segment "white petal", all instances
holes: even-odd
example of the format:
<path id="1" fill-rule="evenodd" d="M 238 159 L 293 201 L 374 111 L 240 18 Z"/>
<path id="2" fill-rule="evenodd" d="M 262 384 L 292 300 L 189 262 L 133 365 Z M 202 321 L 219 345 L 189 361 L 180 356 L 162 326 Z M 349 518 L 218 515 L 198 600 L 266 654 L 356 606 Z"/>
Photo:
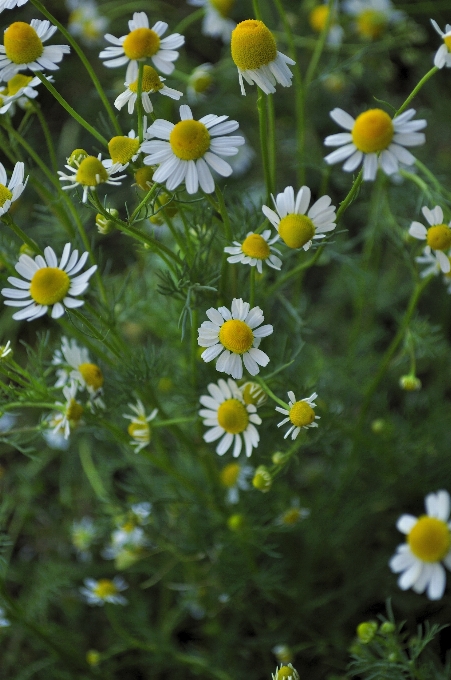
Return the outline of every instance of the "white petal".
<path id="1" fill-rule="evenodd" d="M 352 130 L 355 123 L 355 119 L 343 110 L 339 108 L 336 108 L 330 112 L 330 116 L 336 123 L 342 127 L 347 130 Z"/>
<path id="2" fill-rule="evenodd" d="M 413 516 L 408 514 L 403 514 L 398 520 L 396 524 L 397 529 L 404 534 L 408 534 L 413 527 L 417 522 L 417 518 Z"/>
<path id="3" fill-rule="evenodd" d="M 440 599 L 443 595 L 445 589 L 446 581 L 446 576 L 445 571 L 442 565 L 438 563 L 432 565 L 432 572 L 427 591 L 428 598 L 432 600 L 436 600 Z"/>

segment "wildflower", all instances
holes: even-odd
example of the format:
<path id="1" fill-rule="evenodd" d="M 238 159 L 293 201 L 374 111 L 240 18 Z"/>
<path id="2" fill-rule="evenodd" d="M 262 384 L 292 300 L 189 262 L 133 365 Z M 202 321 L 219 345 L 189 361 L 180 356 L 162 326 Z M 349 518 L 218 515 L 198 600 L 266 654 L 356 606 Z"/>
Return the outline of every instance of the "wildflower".
<path id="1" fill-rule="evenodd" d="M 398 546 L 396 554 L 392 557 L 389 564 L 391 569 L 394 573 L 401 573 L 398 582 L 399 587 L 404 590 L 411 588 L 417 593 L 423 593 L 427 588 L 427 597 L 432 600 L 438 600 L 443 596 L 446 579 L 446 573 L 442 563 L 451 571 L 451 535 L 449 519 L 450 511 L 450 497 L 447 491 L 441 490 L 436 493 L 428 494 L 425 499 L 426 514 L 417 518 L 411 515 L 402 515 L 397 522 L 397 529 L 407 535 L 407 542 Z"/>
<path id="2" fill-rule="evenodd" d="M 236 513 L 227 518 L 227 525 L 230 530 L 234 532 L 237 532 L 244 528 L 245 524 L 245 517 L 240 513 Z M 228 600 L 224 600 L 224 597 L 229 597 L 226 595 L 222 595 L 219 599 L 223 602 L 227 602 Z"/>
<path id="3" fill-rule="evenodd" d="M 239 80 L 242 94 L 245 95 L 244 80 L 251 85 L 254 83 L 266 94 L 274 93 L 276 82 L 285 87 L 291 86 L 292 74 L 288 66 L 296 64 L 292 59 L 277 51 L 276 42 L 271 32 L 262 21 L 251 19 L 240 22 L 231 34 L 231 50 L 232 58 L 238 69 Z"/>
<path id="4" fill-rule="evenodd" d="M 406 391 L 417 391 L 421 389 L 422 385 L 421 380 L 414 375 L 410 374 L 401 376 L 399 380 L 399 384 L 400 388 Z"/>
<path id="5" fill-rule="evenodd" d="M 97 157 L 93 156 L 82 157 L 79 161 L 76 157 L 72 161 L 72 165 L 68 163 L 65 167 L 73 174 L 69 175 L 58 171 L 60 181 L 67 181 L 71 184 L 63 187 L 63 190 L 70 190 L 78 186 L 83 186 L 83 193 L 82 202 L 86 203 L 89 190 L 94 191 L 98 185 L 104 183 L 115 186 L 120 186 L 121 181 L 126 175 L 114 176 L 117 172 L 121 172 L 124 168 L 120 163 L 109 164 L 108 159 L 102 162 L 100 152 Z"/>
<path id="6" fill-rule="evenodd" d="M 293 391 L 288 391 L 289 403 L 289 408 L 288 410 L 278 406 L 275 410 L 283 414 L 288 416 L 277 425 L 278 428 L 290 421 L 290 426 L 283 438 L 285 439 L 291 434 L 292 440 L 296 439 L 301 429 L 306 428 L 318 427 L 316 421 L 321 418 L 315 415 L 314 409 L 317 405 L 313 402 L 317 397 L 317 393 L 313 393 L 310 397 L 297 401 Z"/>
<path id="7" fill-rule="evenodd" d="M 77 383 L 71 381 L 70 385 L 66 385 L 63 389 L 63 394 L 66 400 L 65 404 L 59 401 L 55 403 L 55 407 L 61 409 L 60 411 L 47 418 L 48 425 L 55 434 L 62 433 L 66 441 L 69 437 L 71 430 L 76 428 L 80 423 L 84 410 L 82 405 L 75 399 L 78 387 Z"/>
<path id="8" fill-rule="evenodd" d="M 451 67 L 451 25 L 447 24 L 444 33 L 440 28 L 435 20 L 431 19 L 431 22 L 434 28 L 443 40 L 443 44 L 439 48 L 436 53 L 434 59 L 434 65 L 441 70 L 444 66 Z"/>
<path id="9" fill-rule="evenodd" d="M 103 235 L 107 235 L 113 231 L 115 227 L 114 219 L 109 220 L 102 213 L 97 213 L 95 219 L 95 223 L 97 227 L 98 232 Z M 113 218 L 118 218 L 119 214 L 118 210 L 111 208 L 105 208 L 106 212 Z"/>
<path id="10" fill-rule="evenodd" d="M 145 409 L 141 401 L 138 398 L 136 405 L 128 404 L 129 408 L 133 411 L 135 415 L 123 414 L 123 417 L 131 421 L 130 425 L 128 427 L 128 433 L 132 438 L 130 445 L 135 448 L 135 453 L 139 452 L 150 443 L 151 437 L 151 430 L 148 423 L 154 419 L 158 413 L 158 409 L 154 409 L 147 417 Z"/>
<path id="11" fill-rule="evenodd" d="M 135 183 L 142 191 L 148 192 L 153 185 L 154 184 L 153 180 L 154 168 L 147 166 L 136 169 L 134 175 Z"/>
<path id="12" fill-rule="evenodd" d="M 119 593 L 127 589 L 129 587 L 121 577 L 115 576 L 113 580 L 105 579 L 95 580 L 91 578 L 84 578 L 85 587 L 80 588 L 80 592 L 88 604 L 102 606 L 106 603 L 126 605 L 128 600 Z"/>
<path id="13" fill-rule="evenodd" d="M 221 439 L 215 451 L 220 455 L 225 454 L 234 443 L 232 456 L 236 458 L 240 455 L 244 441 L 246 456 L 251 457 L 252 449 L 257 447 L 259 442 L 259 434 L 255 426 L 261 424 L 261 419 L 256 413 L 256 407 L 252 405 L 246 405 L 236 384 L 233 380 L 229 379 L 227 381 L 220 379 L 217 384 L 210 383 L 207 388 L 210 394 L 200 396 L 200 403 L 207 408 L 199 410 L 199 414 L 204 420 L 203 424 L 211 428 L 204 434 L 204 439 L 207 443 Z"/>
<path id="14" fill-rule="evenodd" d="M 6 357 L 12 358 L 12 350 L 10 346 L 12 342 L 8 340 L 6 344 L 7 345 L 1 345 L 0 348 L 0 360 L 2 360 L 6 359 Z"/>
<path id="15" fill-rule="evenodd" d="M 125 80 L 130 83 L 136 80 L 138 76 L 138 62 L 150 58 L 157 69 L 166 75 L 170 75 L 174 69 L 174 61 L 178 58 L 179 54 L 176 50 L 184 44 L 185 37 L 177 33 L 171 35 L 163 39 L 161 38 L 168 28 L 168 23 L 159 21 L 150 29 L 148 18 L 145 12 L 134 12 L 133 19 L 128 22 L 130 32 L 126 35 L 119 38 L 107 33 L 104 38 L 114 46 L 109 46 L 99 54 L 100 58 L 105 60 L 105 66 L 113 68 L 128 64 Z"/>
<path id="16" fill-rule="evenodd" d="M 272 334 L 274 326 L 270 325 L 259 326 L 265 320 L 260 307 L 255 307 L 250 310 L 250 305 L 239 298 L 233 298 L 230 312 L 225 306 L 218 309 L 209 308 L 206 313 L 210 321 L 203 322 L 198 330 L 198 345 L 208 348 L 201 355 L 202 359 L 207 363 L 220 355 L 216 363 L 216 370 L 227 373 L 236 379 L 242 379 L 243 363 L 250 374 L 254 376 L 259 372 L 259 365 L 265 367 L 269 362 L 269 357 L 258 348 L 262 338 Z"/>
<path id="17" fill-rule="evenodd" d="M 390 23 L 398 22 L 404 18 L 404 13 L 394 9 L 390 0 L 345 0 L 343 7 L 344 11 L 356 18 L 356 23 L 355 27 L 360 36 L 366 39 L 375 40 L 381 37 Z"/>
<path id="18" fill-rule="evenodd" d="M 144 158 L 144 165 L 160 164 L 153 176 L 154 181 L 161 183 L 166 182 L 166 188 L 170 191 L 174 190 L 184 181 L 187 192 L 191 194 L 197 193 L 199 185 L 205 193 L 213 193 L 215 186 L 209 166 L 222 176 L 227 177 L 232 173 L 232 167 L 219 156 L 232 156 L 238 152 L 237 147 L 245 143 L 242 136 L 225 136 L 236 130 L 239 125 L 237 121 L 227 121 L 228 116 L 206 115 L 198 121 L 194 120 L 189 106 L 183 104 L 180 108 L 181 122 L 174 124 L 158 118 L 147 130 L 148 136 L 159 138 L 143 143 L 142 150 L 150 155 Z"/>
<path id="19" fill-rule="evenodd" d="M 26 76 L 17 72 L 7 83 L 7 86 L 1 103 L 0 114 L 4 114 L 12 108 L 16 102 L 23 108 L 27 106 L 29 99 L 33 99 L 37 97 L 38 93 L 36 89 L 35 89 L 41 82 L 38 77 Z M 53 77 L 48 75 L 47 79 L 49 82 L 53 82 Z"/>
<path id="20" fill-rule="evenodd" d="M 330 12 L 330 8 L 326 0 L 324 4 L 315 6 L 310 12 L 309 17 L 309 22 L 311 27 L 315 32 L 320 33 L 324 30 Z M 327 44 L 334 46 L 339 46 L 342 40 L 344 31 L 343 28 L 336 23 L 337 16 L 337 11 L 336 8 L 330 22 L 327 37 Z"/>
<path id="21" fill-rule="evenodd" d="M 421 265 L 425 265 L 425 267 L 420 273 L 420 278 L 425 278 L 431 275 L 438 275 L 441 270 L 440 262 L 435 251 L 432 251 L 431 246 L 426 246 L 423 251 L 423 255 L 415 257 L 416 262 Z"/>
<path id="22" fill-rule="evenodd" d="M 269 492 L 273 482 L 271 474 L 267 467 L 264 465 L 259 465 L 256 470 L 253 478 L 252 483 L 255 488 L 263 493 Z"/>
<path id="23" fill-rule="evenodd" d="M 84 43 L 90 46 L 99 42 L 108 24 L 108 19 L 99 14 L 96 4 L 90 0 L 68 0 L 67 5 L 71 11 L 68 21 L 68 30 L 74 35 L 81 38 Z"/>
<path id="24" fill-rule="evenodd" d="M 87 348 L 78 347 L 77 342 L 73 339 L 69 342 L 67 338 L 63 335 L 62 339 L 61 350 L 57 350 L 54 355 L 52 362 L 53 365 L 62 367 L 57 369 L 57 374 L 58 378 L 55 387 L 62 387 L 66 385 L 69 380 L 76 382 L 81 389 L 86 389 L 95 400 L 96 405 L 99 405 L 99 396 L 103 387 L 104 379 L 101 369 L 95 364 L 91 362 Z"/>
<path id="25" fill-rule="evenodd" d="M 302 520 L 310 516 L 310 510 L 307 508 L 300 507 L 300 503 L 299 498 L 294 498 L 291 503 L 291 506 L 278 517 L 276 521 L 277 525 L 286 527 L 290 527 L 296 524 Z"/>
<path id="26" fill-rule="evenodd" d="M 242 394 L 244 402 L 247 404 L 254 404 L 257 408 L 264 404 L 267 400 L 267 396 L 262 387 L 254 382 L 248 381 L 239 387 Z"/>
<path id="27" fill-rule="evenodd" d="M 248 490 L 250 487 L 247 480 L 253 474 L 254 470 L 251 466 L 244 466 L 237 463 L 230 463 L 223 468 L 220 473 L 220 480 L 222 485 L 227 488 L 226 501 L 231 504 L 236 504 L 239 500 L 239 490 Z"/>
<path id="28" fill-rule="evenodd" d="M 306 214 L 311 198 L 311 190 L 306 186 L 301 187 L 295 199 L 293 187 L 288 187 L 273 200 L 277 213 L 265 205 L 262 208 L 263 213 L 277 230 L 279 235 L 287 246 L 291 248 L 302 248 L 306 251 L 311 247 L 313 239 L 324 239 L 326 233 L 335 229 L 336 225 L 335 206 L 331 205 L 331 198 L 326 195 L 317 200 Z"/>
<path id="29" fill-rule="evenodd" d="M 7 627 L 11 625 L 10 621 L 5 617 L 5 613 L 4 609 L 0 607 L 0 628 L 5 627 Z M 0 10 L 1 12 L 1 8 Z"/>
<path id="30" fill-rule="evenodd" d="M 204 63 L 194 69 L 189 78 L 187 86 L 187 95 L 189 103 L 195 103 L 205 98 L 205 94 L 211 87 L 214 81 L 213 75 L 212 73 L 214 69 L 211 63 Z"/>
<path id="31" fill-rule="evenodd" d="M 55 70 L 59 68 L 56 64 L 60 62 L 65 54 L 70 53 L 70 47 L 66 45 L 52 45 L 44 47 L 43 43 L 47 41 L 56 31 L 57 27 L 51 25 L 49 21 L 33 19 L 30 24 L 21 21 L 12 23 L 4 32 L 4 45 L 0 45 L 0 79 L 7 81 L 20 71 L 28 68 L 33 71 L 48 70 Z"/>
<path id="32" fill-rule="evenodd" d="M 448 251 L 451 247 L 451 222 L 447 225 L 443 223 L 443 211 L 441 207 L 437 205 L 432 211 L 425 206 L 421 209 L 430 227 L 426 228 L 421 222 L 413 221 L 409 229 L 409 234 L 413 237 L 420 240 L 426 240 L 427 245 L 433 250 L 438 261 L 442 272 L 446 274 L 450 271 L 450 262 L 449 258 L 444 251 Z"/>
<path id="33" fill-rule="evenodd" d="M 153 106 L 149 96 L 150 94 L 157 93 L 170 97 L 171 99 L 178 100 L 184 94 L 180 91 L 170 88 L 163 84 L 165 78 L 159 76 L 155 69 L 148 65 L 144 65 L 142 81 L 142 89 L 141 100 L 145 112 L 150 114 L 153 110 Z M 126 90 L 117 97 L 114 103 L 115 107 L 120 110 L 126 104 L 128 104 L 128 114 L 133 113 L 138 91 L 138 80 L 137 78 L 132 82 L 125 82 Z"/>
<path id="34" fill-rule="evenodd" d="M 131 130 L 127 136 L 119 135 L 111 138 L 108 144 L 108 149 L 110 154 L 110 158 L 103 161 L 103 166 L 108 169 L 114 166 L 121 166 L 121 169 L 125 169 L 131 162 L 135 162 L 143 148 L 134 130 Z"/>
<path id="35" fill-rule="evenodd" d="M 0 0 L 0 13 L 4 11 L 6 9 L 12 9 L 16 7 L 20 7 L 26 4 L 27 0 Z"/>
<path id="36" fill-rule="evenodd" d="M 235 3 L 235 0 L 188 0 L 188 4 L 199 7 L 205 7 L 205 12 L 202 27 L 203 34 L 215 38 L 221 38 L 224 43 L 228 43 L 232 32 L 236 25 L 234 21 L 229 18 L 230 13 Z"/>
<path id="37" fill-rule="evenodd" d="M 280 668 L 276 668 L 276 673 L 272 675 L 272 680 L 300 680 L 300 677 L 296 670 L 293 667 L 291 663 L 286 664 L 288 665 L 283 665 L 282 664 Z"/>
<path id="38" fill-rule="evenodd" d="M 71 244 L 67 243 L 64 248 L 59 265 L 55 253 L 51 247 L 46 247 L 44 251 L 45 258 L 39 255 L 33 258 L 25 254 L 21 255 L 15 269 L 25 280 L 14 277 L 8 277 L 8 282 L 16 288 L 5 288 L 0 292 L 7 298 L 4 305 L 24 308 L 15 313 L 12 318 L 16 320 L 26 319 L 30 321 L 44 315 L 51 306 L 51 318 L 59 318 L 64 314 L 65 308 L 70 309 L 82 306 L 84 302 L 76 297 L 85 292 L 88 286 L 89 279 L 96 270 L 97 264 L 91 267 L 82 274 L 78 274 L 83 267 L 88 257 L 88 252 L 83 253 L 79 258 L 77 249 L 71 252 Z"/>
<path id="39" fill-rule="evenodd" d="M 72 525 L 71 537 L 73 546 L 75 547 L 78 557 L 83 561 L 87 561 L 91 559 L 90 548 L 97 535 L 97 529 L 93 521 L 90 517 L 85 516 L 79 521 L 74 521 Z"/>
<path id="40" fill-rule="evenodd" d="M 261 235 L 253 232 L 248 232 L 246 238 L 242 243 L 235 241 L 233 246 L 225 247 L 224 251 L 232 255 L 226 259 L 230 263 L 235 263 L 239 262 L 257 267 L 257 271 L 262 274 L 262 263 L 266 262 L 268 266 L 279 271 L 283 261 L 273 253 L 281 253 L 271 245 L 279 239 L 278 235 L 270 239 L 271 230 L 265 230 Z"/>
<path id="41" fill-rule="evenodd" d="M 363 180 L 374 180 L 379 166 L 388 176 L 398 172 L 400 162 L 410 167 L 415 161 L 415 157 L 404 147 L 409 146 L 418 146 L 425 143 L 425 134 L 417 132 L 427 126 L 427 122 L 423 119 L 415 121 L 411 120 L 416 113 L 414 109 L 410 109 L 393 119 L 384 111 L 380 109 L 371 109 L 362 113 L 355 119 L 340 108 L 336 108 L 329 114 L 335 122 L 349 132 L 335 134 L 327 137 L 324 142 L 326 146 L 342 146 L 323 159 L 329 164 L 334 164 L 346 160 L 343 166 L 343 170 L 350 172 L 355 170 L 363 160 Z"/>
<path id="42" fill-rule="evenodd" d="M 378 629 L 378 623 L 374 621 L 366 621 L 368 622 L 363 622 L 358 625 L 356 630 L 357 636 L 360 642 L 364 644 L 369 644 L 373 640 L 376 633 Z"/>
<path id="43" fill-rule="evenodd" d="M 16 162 L 11 178 L 7 185 L 7 175 L 4 167 L 0 162 L 0 216 L 4 215 L 10 208 L 12 203 L 18 199 L 22 193 L 27 183 L 28 179 L 28 176 L 24 183 L 24 162 Z"/>

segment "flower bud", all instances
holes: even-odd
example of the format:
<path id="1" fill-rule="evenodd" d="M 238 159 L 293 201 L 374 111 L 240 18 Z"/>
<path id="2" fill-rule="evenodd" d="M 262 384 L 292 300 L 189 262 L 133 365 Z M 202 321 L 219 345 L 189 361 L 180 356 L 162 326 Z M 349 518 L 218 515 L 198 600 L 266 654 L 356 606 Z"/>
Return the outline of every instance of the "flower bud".
<path id="1" fill-rule="evenodd" d="M 253 486 L 257 489 L 263 493 L 265 493 L 269 491 L 272 485 L 272 478 L 270 473 L 267 467 L 263 465 L 259 465 L 256 470 L 252 482 Z"/>
<path id="2" fill-rule="evenodd" d="M 400 388 L 406 391 L 416 391 L 421 389 L 422 385 L 421 380 L 412 374 L 402 376 L 399 380 L 399 384 Z"/>
<path id="3" fill-rule="evenodd" d="M 356 630 L 359 641 L 365 644 L 370 643 L 373 639 L 376 633 L 378 628 L 378 624 L 372 620 L 367 622 L 363 622 L 358 625 Z"/>

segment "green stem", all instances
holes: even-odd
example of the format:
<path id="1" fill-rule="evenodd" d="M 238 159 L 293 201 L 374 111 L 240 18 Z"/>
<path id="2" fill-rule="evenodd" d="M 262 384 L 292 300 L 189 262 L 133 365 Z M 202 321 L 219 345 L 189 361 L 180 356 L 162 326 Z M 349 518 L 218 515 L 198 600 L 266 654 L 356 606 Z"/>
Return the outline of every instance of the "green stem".
<path id="1" fill-rule="evenodd" d="M 264 174 L 266 190 L 266 200 L 269 204 L 271 196 L 271 176 L 269 163 L 268 136 L 267 107 L 266 109 L 265 93 L 258 87 L 257 107 L 259 120 L 259 128 L 261 151 Z"/>
<path id="2" fill-rule="evenodd" d="M 198 352 L 199 346 L 197 341 L 198 321 L 198 310 L 193 308 L 191 318 L 190 338 L 191 352 L 190 356 L 191 362 L 191 370 L 192 384 L 194 389 L 198 388 L 197 387 L 198 361 Z"/>
<path id="3" fill-rule="evenodd" d="M 329 10 L 326 21 L 319 36 L 306 73 L 305 82 L 305 88 L 307 89 L 312 80 L 324 49 L 332 19 L 334 8 L 335 0 L 329 0 L 328 4 Z"/>
<path id="4" fill-rule="evenodd" d="M 225 203 L 223 194 L 220 188 L 217 185 L 216 190 L 216 194 L 218 201 L 218 205 L 221 216 L 224 226 L 225 237 L 228 241 L 232 241 L 232 232 L 230 219 L 227 211 Z"/>
<path id="5" fill-rule="evenodd" d="M 128 221 L 131 226 L 139 214 L 142 208 L 146 206 L 150 199 L 157 190 L 158 186 L 155 182 L 150 189 L 133 212 Z"/>
<path id="6" fill-rule="evenodd" d="M 255 13 L 255 18 L 258 20 L 262 20 L 262 16 L 259 5 L 259 0 L 252 0 L 254 15 Z"/>
<path id="7" fill-rule="evenodd" d="M 336 214 L 336 223 L 340 220 L 343 214 L 355 198 L 361 184 L 363 180 L 363 169 L 362 169 L 354 181 L 352 185 L 350 190 L 345 198 L 340 204 Z"/>
<path id="8" fill-rule="evenodd" d="M 274 102 L 273 95 L 269 94 L 267 97 L 268 129 L 268 150 L 269 170 L 271 185 L 271 192 L 275 192 L 276 180 L 276 126 Z"/>
<path id="9" fill-rule="evenodd" d="M 395 113 L 394 118 L 400 115 L 407 107 L 419 91 L 423 86 L 439 69 L 435 66 L 426 73 L 413 90 L 401 106 Z"/>
<path id="10" fill-rule="evenodd" d="M 58 167 L 55 150 L 53 142 L 45 117 L 42 112 L 40 105 L 33 101 L 33 111 L 37 116 L 41 125 L 43 131 L 47 146 L 50 158 L 52 169 L 55 175 L 56 173 L 57 175 Z"/>
<path id="11" fill-rule="evenodd" d="M 81 463 L 84 471 L 98 499 L 103 502 L 108 501 L 108 495 L 106 491 L 101 478 L 93 461 L 88 442 L 86 439 L 82 439 L 79 448 L 79 454 Z"/>
<path id="12" fill-rule="evenodd" d="M 106 338 L 109 332 L 109 331 L 105 334 L 100 333 L 96 327 L 87 319 L 85 315 L 81 313 L 78 309 L 71 309 L 70 312 L 66 311 L 71 315 L 69 316 L 74 316 L 77 320 L 84 324 L 91 334 L 93 338 L 99 341 L 105 345 L 110 351 L 113 354 L 119 358 L 122 356 L 120 351 L 113 346 Z"/>
<path id="13" fill-rule="evenodd" d="M 170 419 L 162 421 L 152 422 L 152 428 L 164 427 L 175 424 L 194 422 L 198 419 L 197 415 L 187 417 L 182 417 Z"/>
<path id="14" fill-rule="evenodd" d="M 144 113 L 142 99 L 142 87 L 144 68 L 144 62 L 140 61 L 138 63 L 138 76 L 137 99 L 137 105 L 138 127 L 138 134 L 140 145 L 143 141 L 143 121 Z"/>
<path id="15" fill-rule="evenodd" d="M 43 252 L 33 239 L 29 238 L 18 225 L 17 226 L 9 214 L 10 213 L 5 213 L 1 219 L 31 250 L 36 253 L 42 255 Z"/>
<path id="16" fill-rule="evenodd" d="M 272 295 L 275 291 L 281 287 L 289 280 L 300 273 L 304 270 L 309 268 L 315 264 L 319 258 L 325 246 L 321 246 L 316 249 L 314 256 L 310 260 L 301 263 L 291 271 L 286 273 L 285 275 L 277 279 L 277 281 L 268 289 L 267 293 L 268 297 Z"/>
<path id="17" fill-rule="evenodd" d="M 183 32 L 187 28 L 193 23 L 194 23 L 203 17 L 205 11 L 203 6 L 183 19 L 175 26 L 174 31 L 176 33 Z"/>
<path id="18" fill-rule="evenodd" d="M 251 267 L 250 268 L 250 291 L 249 302 L 251 310 L 254 306 L 255 298 L 255 286 L 256 268 L 257 267 L 253 266 Z"/>
<path id="19" fill-rule="evenodd" d="M 255 381 L 263 388 L 270 398 L 285 409 L 290 411 L 290 408 L 288 404 L 287 404 L 277 397 L 267 385 L 265 381 L 260 377 L 259 376 L 255 376 Z"/>

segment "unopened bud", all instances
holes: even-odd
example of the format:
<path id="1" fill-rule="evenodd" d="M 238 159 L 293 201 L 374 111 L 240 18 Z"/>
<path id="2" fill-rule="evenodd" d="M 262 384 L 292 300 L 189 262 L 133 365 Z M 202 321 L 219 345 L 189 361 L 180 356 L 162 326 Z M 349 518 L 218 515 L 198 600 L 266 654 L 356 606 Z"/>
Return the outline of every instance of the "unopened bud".
<path id="1" fill-rule="evenodd" d="M 399 384 L 400 388 L 406 391 L 416 391 L 421 389 L 422 385 L 421 380 L 414 375 L 411 374 L 402 376 L 399 380 Z"/>
<path id="2" fill-rule="evenodd" d="M 378 625 L 375 621 L 361 622 L 357 627 L 357 636 L 362 643 L 366 644 L 370 643 L 373 639 L 378 629 Z"/>
<path id="3" fill-rule="evenodd" d="M 272 485 L 272 478 L 270 473 L 267 467 L 261 464 L 256 470 L 252 483 L 254 487 L 263 493 L 265 493 L 269 491 Z"/>

